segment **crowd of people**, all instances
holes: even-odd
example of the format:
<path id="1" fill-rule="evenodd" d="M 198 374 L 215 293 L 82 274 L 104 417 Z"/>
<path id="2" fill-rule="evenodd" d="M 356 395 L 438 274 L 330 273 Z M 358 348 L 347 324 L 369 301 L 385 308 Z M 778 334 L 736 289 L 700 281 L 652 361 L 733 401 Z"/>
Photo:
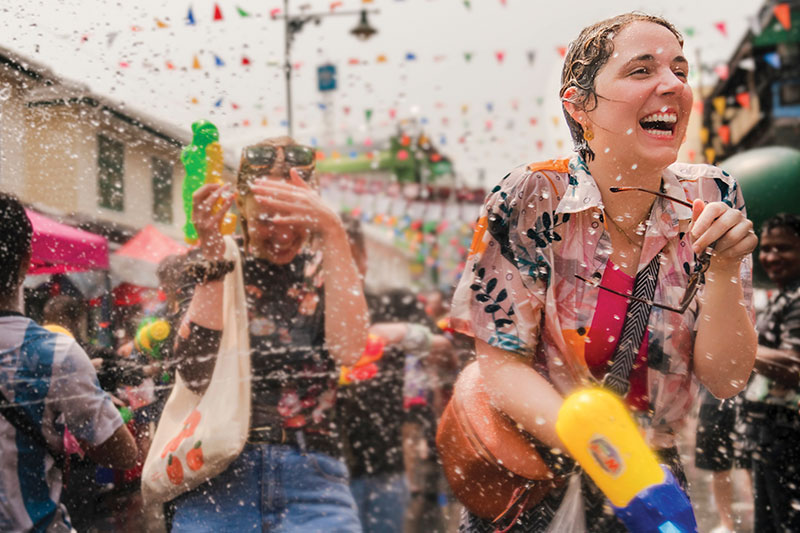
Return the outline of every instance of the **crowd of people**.
<path id="1" fill-rule="evenodd" d="M 551 531 L 556 523 L 570 531 L 628 531 L 602 491 L 567 452 L 555 425 L 565 396 L 583 387 L 604 385 L 622 399 L 679 491 L 690 493 L 677 441 L 695 403 L 696 382 L 706 389 L 700 401 L 696 467 L 714 471 L 712 490 L 721 515 L 718 531 L 733 531 L 730 469 L 745 468 L 751 473 L 756 532 L 800 531 L 800 453 L 795 445 L 800 429 L 800 216 L 781 213 L 760 227 L 759 261 L 777 288 L 756 320 L 751 279 L 752 253 L 759 243 L 735 179 L 718 167 L 676 163 L 693 104 L 681 34 L 663 18 L 629 12 L 584 28 L 566 53 L 559 96 L 576 148 L 574 157 L 520 166 L 504 176 L 485 200 L 464 270 L 452 295 L 406 289 L 375 290 L 365 285 L 368 252 L 360 220 L 326 206 L 318 193 L 313 150 L 286 136 L 268 139 L 243 149 L 236 184 L 206 184 L 194 194 L 191 216 L 199 241 L 189 254 L 165 258 L 157 269 L 164 301 L 147 315 L 126 316 L 114 347 L 89 342 L 85 305 L 74 297 L 57 293 L 44 305 L 41 325 L 25 315 L 23 284 L 31 257 L 31 225 L 18 199 L 0 193 L 0 451 L 0 530 L 5 531 L 438 531 Z M 499 521 L 456 504 L 443 476 L 436 445 L 437 426 L 461 368 L 476 360 L 488 401 L 533 442 L 554 482 L 534 500 L 527 497 L 510 520 Z M 234 202 L 242 218 L 240 235 L 224 236 L 220 224 Z"/>

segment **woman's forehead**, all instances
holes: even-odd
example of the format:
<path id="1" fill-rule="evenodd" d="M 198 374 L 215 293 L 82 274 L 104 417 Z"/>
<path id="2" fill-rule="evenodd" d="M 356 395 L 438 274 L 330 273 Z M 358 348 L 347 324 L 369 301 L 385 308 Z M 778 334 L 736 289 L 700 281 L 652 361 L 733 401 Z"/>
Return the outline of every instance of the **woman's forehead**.
<path id="1" fill-rule="evenodd" d="M 682 47 L 678 39 L 672 31 L 662 25 L 647 21 L 634 21 L 621 29 L 613 36 L 612 41 L 614 48 L 610 61 L 619 62 L 627 62 L 638 57 L 651 56 L 657 60 L 673 61 L 678 56 L 683 57 Z"/>

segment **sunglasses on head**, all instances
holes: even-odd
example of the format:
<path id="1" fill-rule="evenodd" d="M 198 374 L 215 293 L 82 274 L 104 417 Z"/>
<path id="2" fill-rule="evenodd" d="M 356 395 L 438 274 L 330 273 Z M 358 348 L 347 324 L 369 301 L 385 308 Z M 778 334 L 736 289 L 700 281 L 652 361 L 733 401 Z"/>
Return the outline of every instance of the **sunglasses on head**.
<path id="1" fill-rule="evenodd" d="M 703 280 L 703 276 L 709 267 L 713 251 L 716 241 L 706 248 L 696 261 L 694 271 L 690 274 L 686 288 L 678 306 L 672 306 L 632 296 L 601 285 L 597 279 L 590 280 L 576 274 L 575 277 L 586 283 L 617 295 L 663 309 L 682 314 L 687 310 L 696 295 Z M 634 191 L 645 192 L 691 208 L 693 207 L 691 202 L 673 197 L 661 192 L 639 187 L 609 187 L 611 193 Z"/>
<path id="2" fill-rule="evenodd" d="M 300 167 L 309 166 L 313 164 L 315 160 L 315 152 L 313 148 L 301 145 L 276 146 L 270 145 L 253 145 L 245 148 L 243 152 L 243 170 L 262 171 L 270 170 L 273 166 L 277 158 L 277 154 L 279 150 L 283 151 L 286 164 L 291 167 Z"/>

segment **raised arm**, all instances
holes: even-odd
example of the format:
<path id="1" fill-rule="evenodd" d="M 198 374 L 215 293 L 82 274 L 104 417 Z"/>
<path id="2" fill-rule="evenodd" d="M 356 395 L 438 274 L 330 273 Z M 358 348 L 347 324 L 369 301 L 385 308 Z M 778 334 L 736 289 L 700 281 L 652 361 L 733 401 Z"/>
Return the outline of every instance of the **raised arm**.
<path id="1" fill-rule="evenodd" d="M 700 254 L 708 245 L 717 242 L 707 274 L 700 307 L 694 350 L 694 371 L 698 378 L 715 397 L 722 398 L 731 397 L 743 389 L 752 371 L 757 347 L 757 336 L 745 298 L 742 279 L 740 273 L 742 261 L 751 253 L 758 241 L 752 230 L 752 223 L 737 209 L 729 207 L 720 201 L 704 205 L 700 199 L 694 203 L 692 231 L 694 252 Z"/>

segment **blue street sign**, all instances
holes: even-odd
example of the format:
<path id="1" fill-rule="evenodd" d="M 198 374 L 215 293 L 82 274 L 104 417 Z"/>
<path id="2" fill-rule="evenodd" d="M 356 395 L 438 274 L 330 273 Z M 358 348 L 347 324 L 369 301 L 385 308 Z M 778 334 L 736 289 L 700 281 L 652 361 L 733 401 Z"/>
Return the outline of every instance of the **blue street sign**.
<path id="1" fill-rule="evenodd" d="M 319 66 L 317 70 L 319 91 L 323 92 L 335 90 L 337 85 L 336 80 L 336 66 L 329 64 Z"/>

